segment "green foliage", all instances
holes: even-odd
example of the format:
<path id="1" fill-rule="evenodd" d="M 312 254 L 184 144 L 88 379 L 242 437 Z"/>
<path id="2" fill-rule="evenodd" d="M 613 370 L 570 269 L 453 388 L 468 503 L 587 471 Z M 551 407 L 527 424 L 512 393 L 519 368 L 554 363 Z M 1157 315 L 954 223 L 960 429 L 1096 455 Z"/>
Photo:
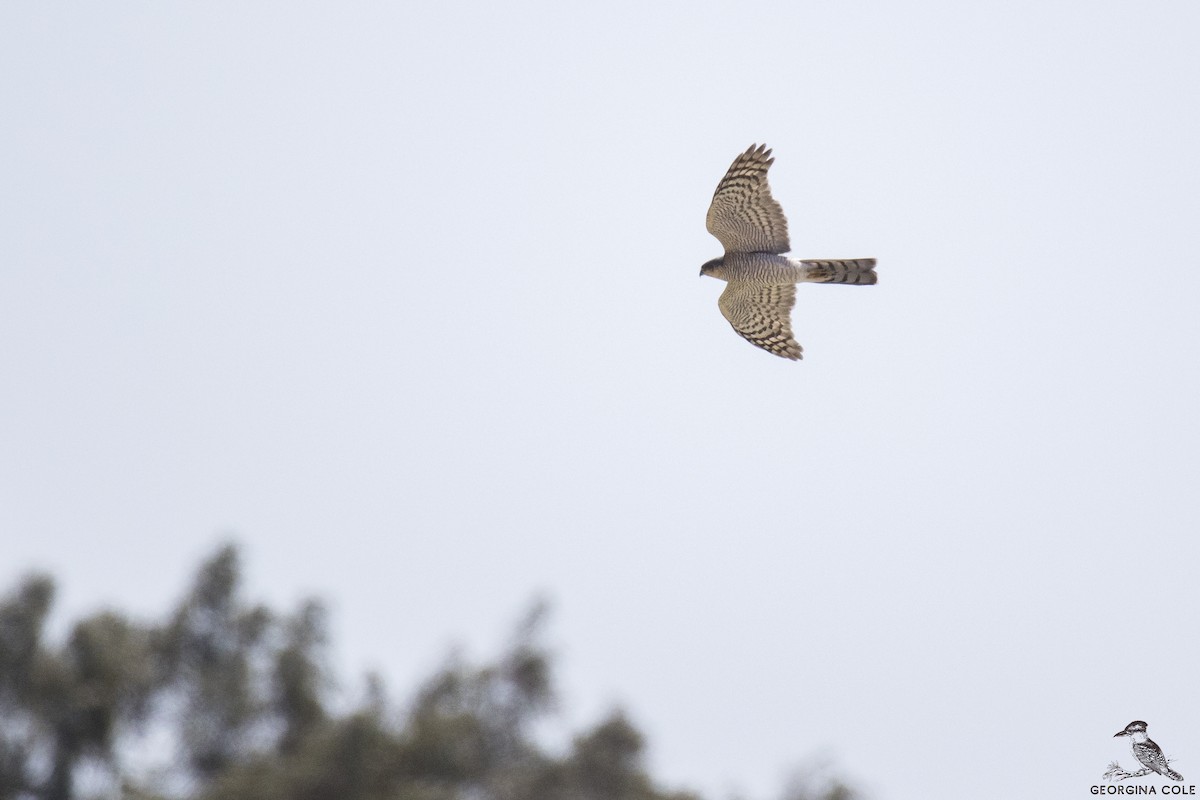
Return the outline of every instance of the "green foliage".
<path id="1" fill-rule="evenodd" d="M 160 650 L 164 670 L 169 677 L 172 689 L 180 694 L 184 705 L 182 733 L 189 766 L 200 780 L 213 779 L 249 749 L 252 730 L 266 712 L 265 703 L 253 684 L 253 666 L 270 657 L 269 635 L 274 621 L 269 611 L 259 606 L 246 606 L 239 596 L 240 576 L 236 550 L 228 545 L 202 566 L 192 589 L 160 634 Z"/>
<path id="2" fill-rule="evenodd" d="M 815 759 L 807 762 L 793 772 L 786 785 L 781 800 L 856 800 L 859 796 L 833 769 L 831 763 L 824 759 Z"/>
<path id="3" fill-rule="evenodd" d="M 365 702 L 341 712 L 329 704 L 333 682 L 326 665 L 328 622 L 323 605 L 309 600 L 292 614 L 280 614 L 244 599 L 237 549 L 226 545 L 200 567 L 190 590 L 160 624 L 141 624 L 109 610 L 78 621 L 60 646 L 45 642 L 45 625 L 56 592 L 51 578 L 31 575 L 0 603 L 0 800 L 72 800 L 83 797 L 121 797 L 130 800 L 641 800 L 699 800 L 695 795 L 663 791 L 644 769 L 644 737 L 623 713 L 617 711 L 576 737 L 564 753 L 550 752 L 532 736 L 534 724 L 556 708 L 551 658 L 538 639 L 548 608 L 536 603 L 516 629 L 511 643 L 493 664 L 475 665 L 455 656 L 419 687 L 404 713 L 393 711 L 381 679 L 369 677 Z M 175 745 L 160 770 L 133 769 L 129 755 L 137 736 L 148 731 Z M 853 792 L 834 779 L 819 786 L 795 782 L 785 800 L 854 800 Z M 108 776 L 107 786 L 95 786 L 96 765 Z M 85 766 L 91 779 L 84 790 L 75 785 Z"/>

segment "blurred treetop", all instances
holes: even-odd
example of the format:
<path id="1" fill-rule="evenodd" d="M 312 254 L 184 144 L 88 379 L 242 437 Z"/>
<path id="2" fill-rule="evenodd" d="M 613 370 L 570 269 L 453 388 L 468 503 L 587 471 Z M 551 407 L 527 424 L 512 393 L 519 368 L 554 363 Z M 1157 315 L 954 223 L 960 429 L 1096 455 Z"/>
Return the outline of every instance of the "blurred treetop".
<path id="1" fill-rule="evenodd" d="M 531 724 L 553 710 L 555 698 L 549 653 L 537 641 L 546 608 L 537 604 L 520 623 L 509 647 L 493 663 L 475 667 L 453 658 L 419 688 L 404 712 L 393 710 L 381 680 L 372 677 L 365 702 L 341 714 L 329 704 L 334 682 L 327 666 L 327 615 L 321 603 L 309 600 L 291 615 L 248 603 L 243 597 L 238 550 L 229 544 L 202 564 L 187 595 L 160 622 L 144 624 L 108 610 L 75 622 L 63 644 L 46 642 L 45 625 L 56 593 L 52 578 L 33 574 L 0 602 L 0 800 L 67 800 L 120 797 L 136 800 L 636 800 L 700 800 L 695 794 L 663 790 L 644 769 L 644 737 L 619 710 L 575 737 L 563 753 L 550 753 L 532 737 Z M 854 794 L 837 779 L 792 781 L 784 800 L 852 800 Z"/>

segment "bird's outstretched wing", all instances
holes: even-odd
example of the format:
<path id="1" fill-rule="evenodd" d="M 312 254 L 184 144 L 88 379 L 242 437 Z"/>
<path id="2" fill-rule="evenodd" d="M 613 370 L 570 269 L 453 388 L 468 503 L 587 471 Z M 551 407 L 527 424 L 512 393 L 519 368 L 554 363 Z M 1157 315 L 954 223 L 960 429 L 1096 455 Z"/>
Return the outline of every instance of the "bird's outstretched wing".
<path id="1" fill-rule="evenodd" d="M 802 348 L 793 338 L 790 321 L 790 313 L 795 301 L 795 286 L 790 284 L 778 285 L 751 285 L 744 282 L 729 282 L 718 301 L 720 310 L 738 334 L 755 345 L 776 355 L 793 360 L 802 359 Z"/>
<path id="2" fill-rule="evenodd" d="M 773 161 L 770 150 L 764 145 L 753 146 L 736 158 L 717 187 L 707 215 L 707 230 L 721 242 L 726 252 L 767 252 L 777 254 L 787 252 L 790 248 L 786 218 L 778 202 L 771 196 L 766 174 Z"/>

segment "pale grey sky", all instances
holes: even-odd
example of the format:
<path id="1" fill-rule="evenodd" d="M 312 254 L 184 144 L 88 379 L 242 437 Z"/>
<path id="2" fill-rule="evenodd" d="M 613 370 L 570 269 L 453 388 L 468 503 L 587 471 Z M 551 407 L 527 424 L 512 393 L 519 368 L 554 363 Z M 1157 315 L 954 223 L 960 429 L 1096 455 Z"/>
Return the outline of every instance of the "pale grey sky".
<path id="1" fill-rule="evenodd" d="M 537 592 L 550 597 L 567 722 L 582 725 L 618 701 L 648 733 L 656 773 L 719 798 L 732 789 L 767 798 L 794 762 L 823 751 L 877 799 L 1079 797 L 1128 746 L 1111 735 L 1141 717 L 1189 781 L 1200 782 L 1196 615 L 1200 252 L 1200 6 L 1192 2 L 607 3 L 586 8 L 539 0 L 513 3 L 6 3 L 0 6 L 0 516 L 5 553 L 0 587 L 36 566 L 61 579 L 65 614 L 107 603 L 150 614 L 176 598 L 201 558 L 230 533 L 244 544 L 251 589 L 280 604 L 314 593 L 330 601 L 342 675 L 378 668 L 398 690 L 427 673 L 454 641 L 485 657 Z M 715 307 L 721 284 L 696 274 L 721 248 L 703 227 L 710 194 L 734 155 L 763 140 L 776 150 L 771 179 L 800 257 L 878 257 L 878 287 L 802 286 L 793 319 L 806 361 L 774 359 L 737 338 Z"/>

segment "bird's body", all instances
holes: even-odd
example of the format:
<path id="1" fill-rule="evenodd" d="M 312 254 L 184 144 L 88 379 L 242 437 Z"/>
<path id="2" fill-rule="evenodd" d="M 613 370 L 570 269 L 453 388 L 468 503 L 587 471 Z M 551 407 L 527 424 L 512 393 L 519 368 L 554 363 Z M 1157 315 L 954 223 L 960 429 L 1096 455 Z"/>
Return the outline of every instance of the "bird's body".
<path id="1" fill-rule="evenodd" d="M 802 358 L 802 349 L 791 334 L 790 311 L 794 304 L 796 283 L 811 282 L 869 285 L 876 283 L 875 259 L 827 260 L 798 260 L 784 256 L 790 249 L 786 216 L 771 195 L 766 174 L 773 161 L 766 146 L 753 146 L 735 160 L 716 189 L 707 217 L 707 229 L 724 245 L 725 255 L 702 265 L 701 273 L 727 281 L 728 285 L 718 301 L 720 309 L 737 333 L 755 345 L 782 357 L 796 360 Z"/>
<path id="2" fill-rule="evenodd" d="M 1147 732 L 1147 723 L 1140 721 L 1133 721 L 1122 731 L 1117 733 L 1113 737 L 1130 736 L 1133 756 L 1146 768 L 1175 781 L 1183 781 L 1183 776 L 1169 767 L 1168 761 L 1160 747 L 1153 740 L 1149 739 Z"/>
<path id="3" fill-rule="evenodd" d="M 839 283 L 871 285 L 878 279 L 873 270 L 876 259 L 831 260 L 798 260 L 775 254 L 757 252 L 753 253 L 733 253 L 707 263 L 715 265 L 703 273 L 727 281 L 747 281 L 757 283 L 797 284 L 803 282 Z"/>

